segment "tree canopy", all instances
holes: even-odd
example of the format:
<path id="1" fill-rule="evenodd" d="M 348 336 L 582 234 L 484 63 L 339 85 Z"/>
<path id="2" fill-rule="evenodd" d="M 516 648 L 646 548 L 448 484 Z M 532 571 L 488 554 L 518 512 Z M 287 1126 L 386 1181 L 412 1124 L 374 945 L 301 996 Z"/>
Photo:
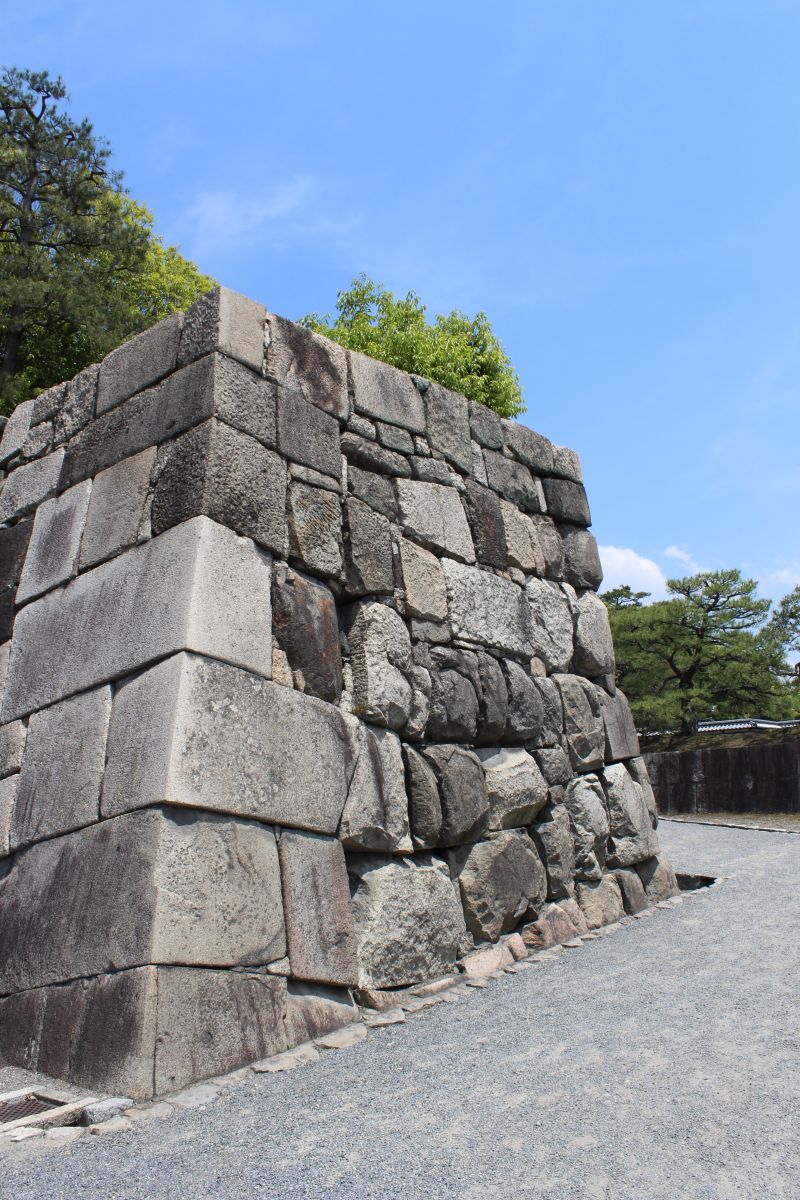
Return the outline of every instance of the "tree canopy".
<path id="1" fill-rule="evenodd" d="M 448 315 L 438 314 L 430 324 L 426 318 L 426 307 L 413 291 L 399 299 L 381 285 L 362 275 L 353 280 L 350 288 L 337 294 L 336 316 L 310 314 L 301 319 L 302 324 L 350 349 L 358 351 L 443 385 L 489 407 L 504 417 L 515 417 L 525 409 L 518 377 L 505 351 L 497 338 L 485 313 L 480 312 L 471 318 L 455 309 Z"/>
<path id="2" fill-rule="evenodd" d="M 616 651 L 617 682 L 629 697 L 638 728 L 651 732 L 677 729 L 690 734 L 700 719 L 719 719 L 755 715 L 779 719 L 800 715 L 800 697 L 786 655 L 800 644 L 800 587 L 784 599 L 770 619 L 771 601 L 756 596 L 757 582 L 745 578 L 736 570 L 703 573 L 667 581 L 668 599 L 645 605 L 650 595 L 625 586 L 605 593 Z"/>
<path id="3" fill-rule="evenodd" d="M 68 95 L 63 81 L 46 73 L 9 69 L 0 76 L 0 403 L 4 412 L 26 397 L 64 379 L 171 312 L 186 307 L 215 283 L 153 232 L 153 215 L 122 188 L 122 174 L 110 168 L 110 149 L 87 120 L 75 121 L 63 107 Z"/>

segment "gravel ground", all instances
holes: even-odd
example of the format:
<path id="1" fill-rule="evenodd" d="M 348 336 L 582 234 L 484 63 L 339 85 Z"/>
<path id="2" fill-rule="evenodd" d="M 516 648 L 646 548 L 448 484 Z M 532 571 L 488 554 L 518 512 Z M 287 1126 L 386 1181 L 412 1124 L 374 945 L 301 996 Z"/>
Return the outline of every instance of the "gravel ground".
<path id="1" fill-rule="evenodd" d="M 288 1074 L 254 1077 L 231 1087 L 209 1107 L 136 1124 L 132 1132 L 83 1138 L 69 1147 L 44 1146 L 41 1139 L 2 1150 L 0 1194 L 11 1197 L 150 1198 L 329 1197 L 333 1198 L 536 1197 L 542 1200 L 729 1200 L 797 1198 L 800 1193 L 797 996 L 800 992 L 800 837 L 784 834 L 664 822 L 661 838 L 677 869 L 732 877 L 670 909 L 565 953 L 553 962 L 510 975 L 453 1004 L 441 1004 L 399 1026 L 373 1031 L 368 1041 Z"/>

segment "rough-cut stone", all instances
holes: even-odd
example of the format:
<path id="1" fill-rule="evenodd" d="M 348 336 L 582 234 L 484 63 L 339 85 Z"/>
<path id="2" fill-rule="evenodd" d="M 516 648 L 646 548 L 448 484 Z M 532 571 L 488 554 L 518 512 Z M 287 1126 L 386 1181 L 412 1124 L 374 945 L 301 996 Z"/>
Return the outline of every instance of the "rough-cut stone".
<path id="1" fill-rule="evenodd" d="M 64 458 L 64 449 L 60 448 L 45 457 L 17 467 L 8 477 L 3 484 L 0 493 L 0 521 L 6 522 L 33 509 L 43 501 L 55 495 L 58 486 Z"/>
<path id="2" fill-rule="evenodd" d="M 562 479 L 549 478 L 543 481 L 544 492 L 547 505 L 547 511 L 555 520 L 567 522 L 581 526 L 591 525 L 591 518 L 585 491 L 582 484 Z"/>
<path id="3" fill-rule="evenodd" d="M 413 455 L 415 451 L 414 440 L 411 434 L 404 428 L 378 421 L 376 425 L 377 438 L 381 445 L 387 448 L 404 454 Z"/>
<path id="4" fill-rule="evenodd" d="M 221 966 L 268 962 L 286 952 L 277 850 L 273 833 L 262 825 L 210 814 L 186 814 L 154 810 L 128 815 L 39 843 L 18 857 L 0 889 L 0 994 L 149 963 L 173 963 Z M 98 920 L 84 920 L 85 913 L 98 913 Z"/>
<path id="5" fill-rule="evenodd" d="M 588 932 L 588 926 L 582 910 L 574 897 L 570 897 L 559 900 L 558 907 L 569 919 L 575 927 L 579 935 Z"/>
<path id="6" fill-rule="evenodd" d="M 560 691 L 564 714 L 564 725 L 571 759 L 575 770 L 581 772 L 590 771 L 602 765 L 605 745 L 605 734 L 597 691 L 592 684 L 578 676 L 561 674 L 553 677 Z"/>
<path id="7" fill-rule="evenodd" d="M 530 824 L 547 802 L 548 788 L 533 758 L 524 749 L 507 749 L 502 748 L 477 751 L 485 774 L 489 813 L 486 829 L 493 831 L 520 827 Z"/>
<path id="8" fill-rule="evenodd" d="M 341 469 L 338 420 L 297 391 L 282 387 L 278 392 L 277 425 L 278 450 L 288 459 L 335 478 L 339 477 Z"/>
<path id="9" fill-rule="evenodd" d="M 341 503 L 339 497 L 329 491 L 294 482 L 289 486 L 288 501 L 288 521 L 290 557 L 296 560 L 310 572 L 328 578 L 339 579 L 343 568 L 342 522 Z"/>
<path id="10" fill-rule="evenodd" d="M 21 768 L 26 736 L 26 727 L 23 721 L 16 721 L 0 726 L 0 778 L 19 772 Z"/>
<path id="11" fill-rule="evenodd" d="M 587 880 L 599 880 L 605 864 L 609 827 L 609 823 L 604 792 L 597 775 L 586 775 L 573 780 L 564 791 L 564 803 L 569 813 L 575 852 L 575 878 Z"/>
<path id="12" fill-rule="evenodd" d="M 546 950 L 552 946 L 562 944 L 574 938 L 586 929 L 585 921 L 581 920 L 582 929 L 578 927 L 560 904 L 546 904 L 536 921 L 522 928 L 521 936 L 528 951 Z"/>
<path id="13" fill-rule="evenodd" d="M 500 500 L 490 489 L 472 480 L 467 480 L 465 487 L 465 505 L 478 562 L 503 569 L 508 565 L 507 534 L 504 524 Z"/>
<path id="14" fill-rule="evenodd" d="M 268 677 L 271 670 L 270 591 L 270 562 L 250 543 L 205 518 L 196 518 L 78 577 L 62 592 L 55 592 L 33 602 L 17 614 L 4 699 L 3 720 L 11 720 L 84 689 L 121 676 L 182 648 L 209 654 Z"/>
<path id="15" fill-rule="evenodd" d="M 406 852 L 412 849 L 409 834 L 408 800 L 405 788 L 405 776 L 400 742 L 396 734 L 384 729 L 361 726 L 358 730 L 359 755 L 337 835 L 348 851 L 381 851 Z"/>
<path id="16" fill-rule="evenodd" d="M 544 559 L 540 551 L 539 542 L 530 518 L 514 506 L 506 501 L 500 501 L 505 540 L 508 552 L 508 563 L 526 572 L 540 576 L 544 574 Z"/>
<path id="17" fill-rule="evenodd" d="M 496 940 L 502 933 L 510 931 L 523 919 L 538 912 L 546 896 L 546 878 L 544 869 L 533 842 L 527 834 L 515 831 L 501 833 L 490 841 L 479 843 L 456 857 L 458 877 L 467 927 L 476 939 Z"/>
<path id="18" fill-rule="evenodd" d="M 429 712 L 425 733 L 430 740 L 473 741 L 476 735 L 479 707 L 476 692 L 470 680 L 457 669 L 432 670 Z"/>
<path id="19" fill-rule="evenodd" d="M 545 664 L 549 671 L 562 672 L 567 671 L 573 655 L 573 619 L 568 600 L 559 585 L 552 581 L 534 578 L 526 584 L 526 593 L 530 609 L 534 652 Z"/>
<path id="20" fill-rule="evenodd" d="M 576 452 L 566 447 L 553 445 L 553 474 L 580 484 L 583 478 L 579 456 Z"/>
<path id="21" fill-rule="evenodd" d="M 401 455 L 348 431 L 341 437 L 341 449 L 349 464 L 368 472 L 376 472 L 381 475 L 400 477 L 411 477 L 412 470 L 408 460 Z"/>
<path id="22" fill-rule="evenodd" d="M 549 804 L 540 814 L 531 831 L 533 838 L 544 864 L 547 877 L 548 889 L 547 894 L 549 899 L 556 899 L 570 894 L 575 866 L 575 853 L 571 831 L 569 812 L 563 804 Z"/>
<path id="23" fill-rule="evenodd" d="M 614 871 L 614 876 L 620 889 L 626 913 L 634 915 L 648 907 L 648 899 L 638 873 L 633 867 L 621 868 Z"/>
<path id="24" fill-rule="evenodd" d="M 533 634 L 530 609 L 523 590 L 516 584 L 492 574 L 445 558 L 442 563 L 447 586 L 450 619 L 454 634 L 469 641 L 484 644 L 509 653 L 530 656 L 533 652 Z"/>
<path id="25" fill-rule="evenodd" d="M 547 782 L 552 786 L 559 786 L 569 782 L 573 773 L 568 756 L 560 746 L 555 746 L 547 749 L 536 749 L 535 754 L 536 760 Z"/>
<path id="26" fill-rule="evenodd" d="M 579 590 L 588 589 L 595 590 L 599 589 L 603 576 L 596 541 L 588 531 L 570 526 L 565 526 L 562 530 L 562 541 L 564 556 L 564 569 L 567 581 Z"/>
<path id="27" fill-rule="evenodd" d="M 102 363 L 99 370 L 96 409 L 98 415 L 112 408 L 122 401 L 155 383 L 175 369 L 183 323 L 183 314 L 173 314 L 110 353 Z"/>
<path id="28" fill-rule="evenodd" d="M 483 769 L 476 754 L 453 745 L 427 746 L 422 753 L 434 770 L 439 786 L 442 814 L 442 821 L 438 845 L 445 847 L 459 846 L 479 836 L 485 827 L 489 811 L 489 806 Z"/>
<path id="29" fill-rule="evenodd" d="M 151 477 L 156 459 L 156 449 L 151 447 L 116 464 L 97 475 L 93 482 L 80 553 L 80 569 L 84 569 L 115 556 L 150 533 L 149 522 L 145 525 L 146 508 Z"/>
<path id="30" fill-rule="evenodd" d="M 285 654 L 300 690 L 334 704 L 338 704 L 342 691 L 342 664 L 336 607 L 333 595 L 323 584 L 289 569 L 282 564 L 274 564 L 272 590 L 273 634 L 276 642 Z"/>
<path id="31" fill-rule="evenodd" d="M 12 824 L 11 843 L 13 848 L 76 829 L 98 820 L 101 787 L 105 761 L 106 740 L 111 709 L 111 694 L 109 686 L 82 693 L 32 715 L 29 723 L 26 748 Z"/>
<path id="32" fill-rule="evenodd" d="M 348 358 L 354 405 L 357 412 L 398 425 L 417 433 L 425 432 L 425 418 L 423 400 L 409 375 L 394 367 L 356 352 L 350 351 Z"/>
<path id="33" fill-rule="evenodd" d="M 658 824 L 657 808 L 655 796 L 646 765 L 643 757 L 638 756 L 627 760 L 627 767 L 633 778 L 643 790 L 645 800 L 650 816 L 651 825 L 654 830 Z"/>
<path id="34" fill-rule="evenodd" d="M 607 675 L 614 676 L 615 660 L 607 607 L 594 592 L 586 592 L 576 600 L 576 615 L 574 665 L 576 671 L 591 678 Z"/>
<path id="35" fill-rule="evenodd" d="M 609 816 L 610 836 L 608 854 L 609 864 L 616 867 L 628 867 L 651 857 L 658 850 L 658 843 L 652 828 L 643 790 L 630 775 L 623 763 L 606 766 L 602 774 Z"/>
<path id="36" fill-rule="evenodd" d="M 346 567 L 345 585 L 348 595 L 355 596 L 370 594 L 392 594 L 394 587 L 394 569 L 391 530 L 388 519 L 357 498 L 350 496 L 345 503 L 346 517 L 345 555 Z"/>
<path id="37" fill-rule="evenodd" d="M 340 419 L 346 419 L 349 411 L 346 352 L 335 343 L 301 326 L 268 312 L 266 319 L 266 373 L 282 385 L 297 392 L 312 404 Z"/>
<path id="38" fill-rule="evenodd" d="M 348 634 L 352 650 L 353 680 L 353 712 L 368 721 L 393 728 L 401 728 L 407 720 L 411 709 L 412 688 L 407 676 L 410 666 L 410 638 L 404 622 L 394 610 L 376 601 L 364 601 L 354 606 Z"/>
<path id="39" fill-rule="evenodd" d="M 358 942 L 361 987 L 398 987 L 441 976 L 451 969 L 459 955 L 465 932 L 464 916 L 445 864 L 431 856 L 420 855 L 415 858 L 390 861 L 370 856 L 350 856 L 347 867 L 357 881 L 352 903 Z"/>
<path id="40" fill-rule="evenodd" d="M 503 455 L 487 449 L 483 452 L 489 486 L 510 501 L 518 505 L 527 512 L 540 513 L 546 511 L 541 481 L 533 478 L 527 467 Z"/>
<path id="41" fill-rule="evenodd" d="M 6 422 L 0 441 L 0 465 L 4 464 L 21 450 L 28 436 L 32 421 L 36 401 L 32 398 L 17 405 Z"/>
<path id="42" fill-rule="evenodd" d="M 18 774 L 12 774 L 0 781 L 0 858 L 7 856 L 10 851 L 10 831 L 19 778 Z"/>
<path id="43" fill-rule="evenodd" d="M 432 768 L 422 755 L 409 746 L 403 746 L 403 754 L 406 770 L 406 784 L 409 801 L 409 813 L 410 829 L 415 849 L 430 849 L 438 844 L 441 836 L 442 820 L 442 809 L 436 775 Z"/>
<path id="44" fill-rule="evenodd" d="M 393 486 L 390 480 L 384 476 L 368 470 L 364 470 L 349 463 L 347 472 L 349 488 L 355 496 L 362 500 L 376 511 L 381 513 L 392 521 L 397 519 L 397 505 Z"/>
<path id="45" fill-rule="evenodd" d="M 542 563 L 541 573 L 548 579 L 559 580 L 564 577 L 564 546 L 561 534 L 549 516 L 533 514 L 529 518 L 528 532 L 536 559 Z"/>
<path id="46" fill-rule="evenodd" d="M 554 679 L 543 676 L 534 675 L 531 680 L 541 699 L 542 713 L 538 744 L 545 747 L 553 747 L 560 746 L 564 727 L 563 708 L 559 691 Z"/>
<path id="47" fill-rule="evenodd" d="M 494 976 L 494 973 L 500 971 L 514 961 L 514 957 L 512 953 L 504 943 L 482 947 L 464 956 L 460 963 L 466 980 L 484 980 Z"/>
<path id="48" fill-rule="evenodd" d="M 479 708 L 476 740 L 483 744 L 497 744 L 502 738 L 506 725 L 508 706 L 508 695 L 505 680 L 499 663 L 489 654 L 478 652 L 477 657 L 478 676 L 476 692 L 477 690 Z"/>
<path id="49" fill-rule="evenodd" d="M 160 456 L 160 470 L 152 504 L 152 530 L 155 535 L 196 516 L 206 516 L 244 536 L 251 537 L 261 546 L 282 555 L 285 545 L 286 470 L 282 459 L 259 442 L 220 421 L 212 419 L 177 438 Z"/>
<path id="50" fill-rule="evenodd" d="M 7 528 L 0 528 L 0 640 L 5 643 L 11 636 L 14 622 L 16 592 L 33 527 L 33 518 L 29 517 Z"/>
<path id="51" fill-rule="evenodd" d="M 526 426 L 514 421 L 504 420 L 502 424 L 506 446 L 527 466 L 537 475 L 550 474 L 553 470 L 553 446 L 547 439 Z"/>
<path id="52" fill-rule="evenodd" d="M 199 299 L 186 313 L 179 351 L 179 363 L 186 363 L 216 350 L 246 365 L 259 374 L 263 372 L 266 311 L 262 306 L 242 295 L 223 287 L 218 287 Z"/>
<path id="53" fill-rule="evenodd" d="M 543 706 L 540 692 L 537 686 L 538 680 L 533 678 L 517 663 L 507 660 L 505 667 L 508 692 L 508 707 L 505 740 L 510 743 L 525 742 L 540 739 L 543 723 Z"/>
<path id="54" fill-rule="evenodd" d="M 504 443 L 504 436 L 501 418 L 491 410 L 479 403 L 471 402 L 469 406 L 469 417 L 472 436 L 482 446 L 493 449 L 501 449 Z"/>
<path id="55" fill-rule="evenodd" d="M 344 987 L 357 984 L 357 967 L 356 946 L 344 852 L 341 842 L 309 833 L 283 832 L 278 841 L 288 948 L 292 975 L 298 979 L 318 981 Z"/>
<path id="56" fill-rule="evenodd" d="M 614 923 L 624 915 L 624 908 L 619 886 L 613 875 L 605 875 L 597 882 L 579 882 L 576 886 L 576 897 L 590 930 Z"/>
<path id="57" fill-rule="evenodd" d="M 674 872 L 665 855 L 660 851 L 655 855 L 644 862 L 635 864 L 637 872 L 644 886 L 649 902 L 654 904 L 678 894 L 680 890 Z"/>
<path id="58" fill-rule="evenodd" d="M 80 547 L 92 486 L 90 481 L 86 481 L 43 503 L 37 510 L 32 533 L 16 597 L 17 605 L 31 599 L 72 578 L 77 572 Z"/>
<path id="59" fill-rule="evenodd" d="M 286 1033 L 289 1046 L 300 1047 L 308 1044 L 310 1040 L 323 1037 L 351 1026 L 359 1020 L 359 1010 L 348 991 L 338 988 L 290 982 L 286 993 Z"/>
<path id="60" fill-rule="evenodd" d="M 464 397 L 432 382 L 426 390 L 424 398 L 427 421 L 426 426 L 431 447 L 463 471 L 470 472 L 472 459 L 470 443 L 471 439 L 468 409 L 468 403 Z"/>
<path id="61" fill-rule="evenodd" d="M 410 615 L 429 620 L 445 620 L 447 616 L 447 595 L 444 576 L 440 563 L 436 556 L 406 538 L 401 538 L 399 545 L 399 549 L 405 596 L 406 610 Z"/>
<path id="62" fill-rule="evenodd" d="M 462 562 L 471 563 L 475 561 L 475 553 L 466 517 L 458 493 L 452 488 L 433 483 L 398 479 L 396 485 L 401 520 L 410 536 L 427 548 L 437 550 Z"/>
<path id="63" fill-rule="evenodd" d="M 603 717 L 605 732 L 605 761 L 620 761 L 639 756 L 639 742 L 628 701 L 624 694 L 618 688 L 613 697 L 602 691 L 598 692 Z"/>
<path id="64" fill-rule="evenodd" d="M 208 808 L 326 834 L 336 833 L 357 757 L 356 722 L 329 704 L 217 661 L 179 654 L 124 683 L 114 697 L 101 809 L 104 816 L 164 802 L 192 808 Z"/>

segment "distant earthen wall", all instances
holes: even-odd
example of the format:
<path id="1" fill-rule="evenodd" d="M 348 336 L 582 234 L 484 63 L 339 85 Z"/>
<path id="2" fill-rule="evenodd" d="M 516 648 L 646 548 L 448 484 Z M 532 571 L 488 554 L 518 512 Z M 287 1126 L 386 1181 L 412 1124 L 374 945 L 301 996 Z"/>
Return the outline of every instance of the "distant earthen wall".
<path id="1" fill-rule="evenodd" d="M 793 737 L 765 744 L 755 743 L 732 747 L 723 745 L 687 750 L 674 750 L 650 753 L 644 756 L 651 778 L 660 814 L 671 814 L 723 812 L 736 813 L 800 813 L 800 739 Z"/>

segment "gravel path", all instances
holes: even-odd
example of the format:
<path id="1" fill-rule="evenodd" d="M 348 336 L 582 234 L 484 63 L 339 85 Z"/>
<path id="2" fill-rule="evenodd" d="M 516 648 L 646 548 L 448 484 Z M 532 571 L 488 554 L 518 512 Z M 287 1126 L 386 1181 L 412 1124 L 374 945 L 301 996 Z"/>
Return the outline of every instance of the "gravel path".
<path id="1" fill-rule="evenodd" d="M 677 868 L 732 877 L 678 906 L 563 954 L 554 962 L 510 975 L 453 1004 L 441 1004 L 399 1026 L 373 1031 L 368 1041 L 286 1075 L 260 1076 L 231 1087 L 211 1107 L 139 1123 L 131 1132 L 83 1138 L 69 1147 L 45 1147 L 40 1140 L 3 1150 L 0 1193 L 9 1197 L 152 1198 L 306 1197 L 327 1198 L 535 1197 L 544 1200 L 697 1200 L 796 1199 L 800 1193 L 797 997 L 800 993 L 800 838 L 792 835 L 664 822 L 661 837 Z"/>

